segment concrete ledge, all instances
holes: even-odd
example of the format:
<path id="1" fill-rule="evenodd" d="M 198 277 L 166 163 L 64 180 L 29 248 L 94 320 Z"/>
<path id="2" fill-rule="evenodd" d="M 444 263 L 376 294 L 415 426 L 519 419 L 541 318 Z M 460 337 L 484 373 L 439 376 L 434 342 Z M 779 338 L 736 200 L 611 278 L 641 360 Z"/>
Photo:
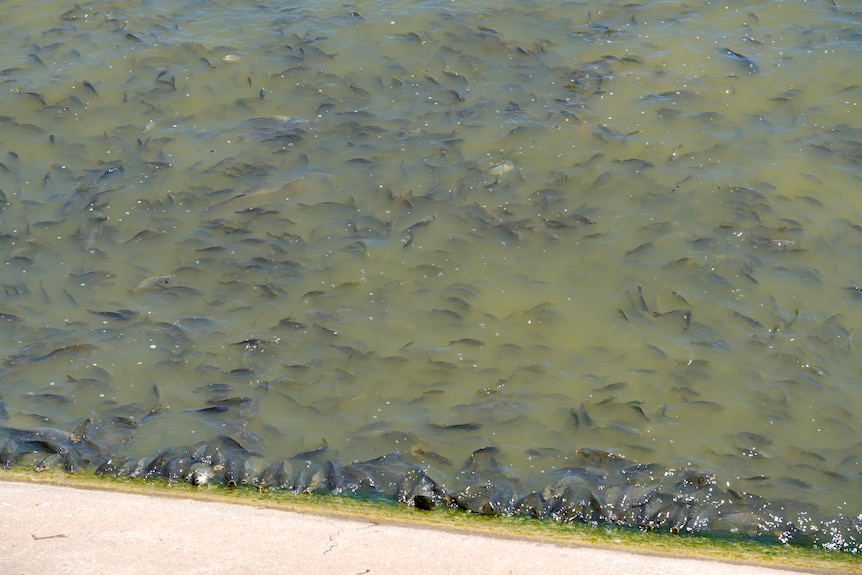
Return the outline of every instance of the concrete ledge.
<path id="1" fill-rule="evenodd" d="M 641 575 L 677 573 L 704 575 L 774 575 L 799 572 L 752 565 L 679 557 L 645 555 L 632 552 L 460 532 L 429 527 L 287 511 L 236 504 L 85 489 L 40 483 L 0 481 L 0 572 L 6 574 L 107 572 L 113 574 L 136 573 L 285 573 L 290 572 L 355 574 L 372 573 L 475 574 L 516 573 L 618 575 L 625 572 Z"/>

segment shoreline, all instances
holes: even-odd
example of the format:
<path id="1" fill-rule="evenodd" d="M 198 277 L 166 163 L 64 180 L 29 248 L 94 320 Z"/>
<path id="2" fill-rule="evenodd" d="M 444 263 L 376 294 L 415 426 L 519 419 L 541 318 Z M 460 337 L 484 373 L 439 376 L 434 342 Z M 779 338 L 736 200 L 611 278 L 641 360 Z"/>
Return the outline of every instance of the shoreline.
<path id="1" fill-rule="evenodd" d="M 540 522 L 480 518 L 459 512 L 427 512 L 341 497 L 267 497 L 252 490 L 198 489 L 173 484 L 169 490 L 155 482 L 121 482 L 59 474 L 42 479 L 15 473 L 0 474 L 0 504 L 6 536 L 0 546 L 0 564 L 8 574 L 38 571 L 71 572 L 85 566 L 106 566 L 117 572 L 133 573 L 165 566 L 191 572 L 220 572 L 314 567 L 316 572 L 367 573 L 422 569 L 433 573 L 502 572 L 571 573 L 572 569 L 617 575 L 621 569 L 635 569 L 641 574 L 696 569 L 698 573 L 727 573 L 729 568 L 738 574 L 766 575 L 780 573 L 842 573 L 862 571 L 862 562 L 856 556 L 696 537 L 624 532 L 581 525 L 548 525 Z"/>

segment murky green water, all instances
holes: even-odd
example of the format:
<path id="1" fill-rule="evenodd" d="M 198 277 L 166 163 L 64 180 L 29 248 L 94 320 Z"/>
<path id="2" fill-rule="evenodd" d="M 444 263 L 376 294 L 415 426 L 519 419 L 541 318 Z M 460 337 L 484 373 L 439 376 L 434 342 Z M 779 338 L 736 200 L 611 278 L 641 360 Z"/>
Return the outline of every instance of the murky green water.
<path id="1" fill-rule="evenodd" d="M 312 3 L 296 6 L 226 3 L 20 4 L 2 17 L 2 224 L 2 424 L 7 428 L 72 430 L 88 417 L 106 450 L 135 459 L 227 435 L 268 461 L 329 445 L 322 458 L 349 464 L 399 450 L 452 491 L 471 483 L 461 464 L 478 448 L 494 447 L 500 474 L 540 491 L 566 468 L 585 464 L 577 448 L 607 450 L 633 461 L 712 473 L 718 487 L 798 505 L 814 518 L 862 513 L 859 357 L 853 334 L 862 320 L 860 163 L 862 159 L 861 11 L 853 3 L 666 3 L 520 2 L 511 7 L 480 3 Z"/>

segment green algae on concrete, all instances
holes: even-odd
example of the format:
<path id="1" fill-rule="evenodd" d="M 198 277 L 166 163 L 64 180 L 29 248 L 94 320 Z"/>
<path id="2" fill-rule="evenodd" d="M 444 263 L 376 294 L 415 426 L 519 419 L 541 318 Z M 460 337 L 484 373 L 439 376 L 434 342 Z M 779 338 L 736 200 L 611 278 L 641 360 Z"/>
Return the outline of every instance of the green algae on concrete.
<path id="1" fill-rule="evenodd" d="M 194 486 L 184 482 L 170 483 L 163 480 L 121 479 L 84 475 L 71 475 L 58 470 L 35 473 L 29 470 L 14 468 L 0 473 L 0 480 L 41 483 L 68 487 L 164 497 L 184 498 L 210 502 L 231 503 L 279 510 L 425 527 L 499 537 L 529 539 L 562 545 L 579 545 L 658 556 L 680 556 L 819 573 L 849 573 L 862 571 L 862 558 L 853 554 L 739 538 L 652 532 L 603 524 L 563 523 L 555 521 L 509 516 L 487 517 L 452 508 L 424 511 L 388 500 L 324 494 L 298 494 L 291 491 L 260 491 L 251 485 L 232 488 L 216 484 Z"/>

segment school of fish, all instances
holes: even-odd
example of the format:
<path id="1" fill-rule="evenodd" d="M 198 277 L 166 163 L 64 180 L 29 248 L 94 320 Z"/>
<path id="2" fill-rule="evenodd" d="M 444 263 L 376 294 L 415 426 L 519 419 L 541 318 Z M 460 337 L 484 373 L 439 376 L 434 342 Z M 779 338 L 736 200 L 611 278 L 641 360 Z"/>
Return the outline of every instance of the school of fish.
<path id="1" fill-rule="evenodd" d="M 4 47 L 0 59 L 0 263 L 0 466 L 252 489 L 388 498 L 426 511 L 448 506 L 483 515 L 519 515 L 681 533 L 708 533 L 857 553 L 862 551 L 862 399 L 854 334 L 862 319 L 862 207 L 854 193 L 862 179 L 862 78 L 852 57 L 862 42 L 862 11 L 839 2 L 670 8 L 662 3 L 539 2 L 503 8 L 485 0 L 456 5 L 443 1 L 402 8 L 323 2 L 292 5 L 185 3 L 164 13 L 146 3 L 25 6 L 0 23 Z"/>

